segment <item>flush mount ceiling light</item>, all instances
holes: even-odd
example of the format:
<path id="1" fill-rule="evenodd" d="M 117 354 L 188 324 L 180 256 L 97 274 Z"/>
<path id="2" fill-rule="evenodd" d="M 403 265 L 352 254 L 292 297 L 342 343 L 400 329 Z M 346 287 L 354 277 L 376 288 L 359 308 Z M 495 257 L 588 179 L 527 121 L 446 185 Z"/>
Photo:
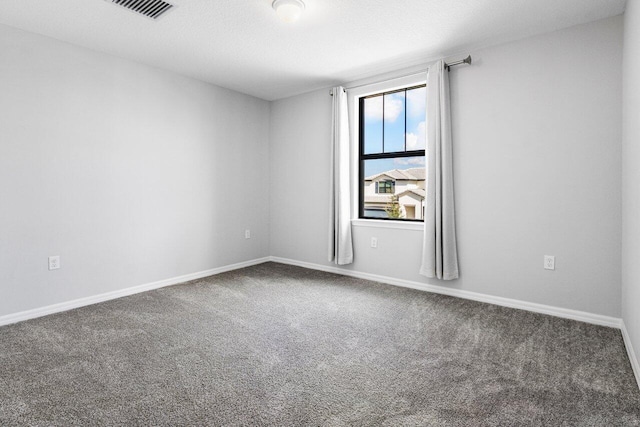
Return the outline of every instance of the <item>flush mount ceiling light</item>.
<path id="1" fill-rule="evenodd" d="M 285 22 L 290 23 L 296 21 L 300 16 L 305 8 L 305 6 L 302 0 L 274 0 L 272 4 L 273 9 L 275 9 L 279 17 Z"/>

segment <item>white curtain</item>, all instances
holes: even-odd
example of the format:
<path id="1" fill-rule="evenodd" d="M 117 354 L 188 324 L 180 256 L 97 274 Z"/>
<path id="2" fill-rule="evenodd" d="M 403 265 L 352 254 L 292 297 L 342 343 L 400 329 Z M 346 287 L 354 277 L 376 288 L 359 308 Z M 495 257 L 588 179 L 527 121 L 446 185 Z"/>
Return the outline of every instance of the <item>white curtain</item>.
<path id="1" fill-rule="evenodd" d="M 350 206 L 351 202 L 350 185 L 349 130 L 347 98 L 343 87 L 337 87 L 332 90 L 333 111 L 332 122 L 330 197 L 329 250 L 328 259 L 339 265 L 349 264 L 353 262 L 353 247 L 352 243 Z"/>
<path id="2" fill-rule="evenodd" d="M 459 278 L 456 242 L 451 131 L 449 81 L 444 61 L 441 60 L 429 68 L 427 82 L 427 107 L 426 196 L 422 261 L 420 274 L 433 278 L 449 280 Z"/>

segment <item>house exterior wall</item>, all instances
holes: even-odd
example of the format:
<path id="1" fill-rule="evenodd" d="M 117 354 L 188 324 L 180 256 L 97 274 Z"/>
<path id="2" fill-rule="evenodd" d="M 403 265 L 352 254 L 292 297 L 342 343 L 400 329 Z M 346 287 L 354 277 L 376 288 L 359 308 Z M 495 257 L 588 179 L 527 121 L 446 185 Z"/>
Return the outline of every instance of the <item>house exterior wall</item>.
<path id="1" fill-rule="evenodd" d="M 376 182 L 388 180 L 394 180 L 386 176 L 382 176 L 375 179 L 365 181 L 364 190 L 365 208 L 371 208 L 384 209 L 391 200 L 392 193 L 376 193 Z M 415 206 L 416 219 L 423 219 L 423 211 L 422 207 L 424 203 L 424 198 L 412 193 L 399 197 L 399 203 L 403 211 L 403 216 L 407 219 L 405 206 Z M 425 180 L 395 180 L 395 195 L 399 195 L 408 190 L 417 189 L 425 189 Z M 386 200 L 380 200 L 384 198 Z"/>

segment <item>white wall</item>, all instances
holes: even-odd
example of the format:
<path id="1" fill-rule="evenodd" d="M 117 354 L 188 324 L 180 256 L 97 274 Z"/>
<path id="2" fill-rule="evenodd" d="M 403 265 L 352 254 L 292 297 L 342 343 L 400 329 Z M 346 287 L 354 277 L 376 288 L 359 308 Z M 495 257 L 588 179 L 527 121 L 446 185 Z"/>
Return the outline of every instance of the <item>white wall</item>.
<path id="1" fill-rule="evenodd" d="M 0 25 L 0 316 L 270 255 L 327 265 L 328 177 L 331 100 L 326 89 L 271 103 L 221 88 Z M 637 7 L 631 1 L 627 12 L 625 84 L 626 99 L 624 240 L 621 235 L 621 123 L 622 17 L 617 17 L 472 53 L 475 64 L 451 72 L 461 279 L 443 286 L 619 317 L 621 313 L 621 238 L 624 246 L 624 318 L 638 348 L 640 344 L 640 318 L 631 308 L 640 301 L 637 266 L 640 202 L 638 198 L 640 151 L 631 143 L 640 131 L 633 120 L 639 108 Z M 354 227 L 356 262 L 349 269 L 438 285 L 418 274 L 421 231 Z M 46 262 L 49 255 L 61 255 L 62 269 L 49 273 Z M 543 254 L 556 255 L 556 272 L 542 270 Z M 378 237 L 378 249 L 368 247 L 371 236 Z M 244 228 L 252 229 L 252 239 L 244 240 Z"/>
<path id="2" fill-rule="evenodd" d="M 622 316 L 633 347 L 636 352 L 640 351 L 640 207 L 640 5 L 638 1 L 630 0 L 627 4 L 624 21 L 623 112 L 622 173 L 622 281 Z M 635 359 L 636 367 L 640 361 Z"/>
<path id="3" fill-rule="evenodd" d="M 244 261 L 268 256 L 268 163 L 269 103 L 204 83 L 0 25 L 0 245 L 0 316 Z M 61 270 L 47 271 L 47 256 L 61 255 Z M 251 228 L 252 239 L 244 239 L 244 228 Z"/>
<path id="4" fill-rule="evenodd" d="M 621 173 L 621 120 L 622 17 L 618 16 L 549 34 L 473 52 L 474 65 L 454 68 L 451 74 L 458 239 L 461 279 L 444 283 L 424 278 L 418 274 L 422 232 L 418 231 L 354 226 L 355 263 L 347 268 L 353 270 L 617 317 L 621 315 Z M 271 108 L 271 189 L 284 188 L 271 194 L 271 256 L 327 265 L 328 178 L 331 100 L 327 89 L 274 102 Z M 556 271 L 543 270 L 544 254 L 556 255 Z M 378 249 L 368 247 L 371 236 L 378 237 Z"/>

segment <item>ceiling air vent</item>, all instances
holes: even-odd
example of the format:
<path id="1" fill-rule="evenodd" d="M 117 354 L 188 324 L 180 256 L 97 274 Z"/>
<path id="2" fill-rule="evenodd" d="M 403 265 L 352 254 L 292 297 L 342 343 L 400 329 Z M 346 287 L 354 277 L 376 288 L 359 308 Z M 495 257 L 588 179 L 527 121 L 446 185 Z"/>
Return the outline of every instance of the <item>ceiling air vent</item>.
<path id="1" fill-rule="evenodd" d="M 153 19 L 157 19 L 175 6 L 162 0 L 106 0 Z"/>

